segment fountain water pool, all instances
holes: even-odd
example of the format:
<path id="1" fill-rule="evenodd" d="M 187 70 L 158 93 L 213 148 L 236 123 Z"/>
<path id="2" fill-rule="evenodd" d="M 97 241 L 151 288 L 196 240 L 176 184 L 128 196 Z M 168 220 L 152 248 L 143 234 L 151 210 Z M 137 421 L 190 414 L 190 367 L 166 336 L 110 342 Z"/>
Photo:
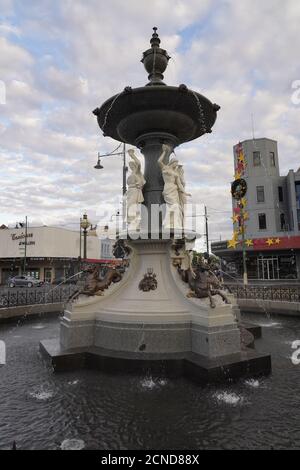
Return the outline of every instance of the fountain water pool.
<path id="1" fill-rule="evenodd" d="M 0 325 L 0 338 L 7 344 L 7 364 L 0 368 L 0 449 L 10 449 L 15 439 L 18 449 L 60 449 L 75 446 L 87 449 L 175 449 L 256 449 L 287 448 L 300 449 L 300 399 L 298 391 L 300 387 L 300 369 L 291 363 L 291 343 L 300 336 L 300 320 L 284 317 L 280 318 L 281 329 L 271 325 L 279 321 L 272 318 L 269 322 L 261 315 L 242 315 L 245 321 L 271 324 L 268 328 L 263 327 L 263 339 L 256 342 L 256 349 L 261 353 L 272 352 L 273 376 L 222 385 L 199 386 L 183 378 L 174 379 L 152 376 L 148 374 L 133 375 L 121 373 L 117 375 L 88 370 L 54 374 L 38 353 L 39 343 L 46 333 L 48 337 L 55 337 L 59 330 L 59 322 L 57 318 L 28 319 L 18 326 L 19 337 L 10 334 L 11 325 Z M 45 329 L 33 328 L 42 324 Z"/>

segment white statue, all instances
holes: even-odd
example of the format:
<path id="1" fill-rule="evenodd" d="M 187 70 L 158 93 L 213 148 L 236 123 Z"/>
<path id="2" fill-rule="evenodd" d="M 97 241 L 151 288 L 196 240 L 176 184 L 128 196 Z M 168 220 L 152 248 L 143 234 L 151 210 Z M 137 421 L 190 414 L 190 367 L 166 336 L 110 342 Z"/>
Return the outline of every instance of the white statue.
<path id="1" fill-rule="evenodd" d="M 143 174 L 141 170 L 141 164 L 134 152 L 134 149 L 129 149 L 128 152 L 132 160 L 128 163 L 131 170 L 131 173 L 128 178 L 127 181 L 128 188 L 127 193 L 127 217 L 128 229 L 134 230 L 138 230 L 140 228 L 141 218 L 141 209 L 140 205 L 144 200 L 142 189 L 146 182 Z"/>
<path id="2" fill-rule="evenodd" d="M 179 191 L 179 201 L 180 209 L 182 214 L 182 218 L 184 221 L 184 209 L 185 205 L 187 202 L 187 196 L 191 196 L 185 192 L 185 183 L 184 170 L 182 165 L 180 163 L 177 168 L 179 179 L 181 185 L 184 190 L 184 191 Z"/>
<path id="3" fill-rule="evenodd" d="M 161 169 L 164 182 L 163 196 L 166 204 L 166 212 L 163 224 L 164 228 L 179 229 L 183 229 L 184 213 L 184 206 L 186 202 L 186 197 L 191 195 L 185 192 L 185 185 L 183 167 L 179 164 L 178 160 L 174 159 L 167 163 L 164 160 L 169 157 L 173 150 L 171 146 L 167 144 L 162 144 L 162 153 L 158 160 L 158 163 Z"/>

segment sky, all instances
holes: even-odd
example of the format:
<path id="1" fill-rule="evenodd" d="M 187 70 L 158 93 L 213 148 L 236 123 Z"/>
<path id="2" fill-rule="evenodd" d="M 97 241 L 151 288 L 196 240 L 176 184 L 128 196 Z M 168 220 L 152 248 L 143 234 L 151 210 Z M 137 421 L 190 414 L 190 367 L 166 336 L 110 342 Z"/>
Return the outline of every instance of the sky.
<path id="1" fill-rule="evenodd" d="M 232 147 L 239 141 L 252 138 L 252 114 L 255 137 L 267 137 L 278 141 L 281 174 L 286 174 L 290 168 L 297 170 L 300 165 L 300 105 L 295 97 L 300 78 L 299 43 L 300 5 L 299 0 L 151 0 L 62 0 L 0 0 L 0 222 L 13 226 L 27 215 L 31 225 L 55 225 L 76 227 L 83 212 L 87 211 L 92 222 L 97 223 L 103 206 L 112 212 L 119 206 L 122 182 L 122 160 L 117 157 L 103 159 L 104 170 L 94 170 L 98 153 L 111 152 L 118 143 L 103 136 L 91 111 L 127 86 L 137 87 L 147 84 L 147 75 L 140 61 L 143 51 L 148 49 L 153 26 L 157 26 L 162 45 L 172 57 L 164 77 L 168 85 L 185 84 L 222 106 L 212 133 L 178 148 L 176 154 L 184 165 L 187 191 L 193 194 L 192 201 L 208 207 L 210 240 L 228 238 L 232 232 L 230 185 L 234 174 Z"/>

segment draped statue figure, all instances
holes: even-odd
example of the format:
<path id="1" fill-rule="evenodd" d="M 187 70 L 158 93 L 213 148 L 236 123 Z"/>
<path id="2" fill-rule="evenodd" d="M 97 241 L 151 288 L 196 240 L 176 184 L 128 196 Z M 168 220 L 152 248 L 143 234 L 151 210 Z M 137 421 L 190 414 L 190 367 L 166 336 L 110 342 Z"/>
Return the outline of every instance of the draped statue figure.
<path id="1" fill-rule="evenodd" d="M 140 205 L 144 200 L 142 189 L 146 182 L 143 174 L 141 170 L 141 164 L 139 160 L 136 156 L 133 149 L 129 149 L 128 153 L 132 160 L 128 163 L 131 170 L 131 173 L 128 178 L 127 181 L 128 188 L 127 193 L 127 221 L 129 230 L 137 230 L 140 228 L 141 218 L 141 209 Z"/>
<path id="2" fill-rule="evenodd" d="M 178 160 L 173 159 L 166 163 L 165 160 L 169 157 L 173 150 L 171 146 L 167 144 L 162 144 L 162 152 L 158 160 L 158 163 L 161 169 L 164 182 L 163 196 L 166 204 L 166 211 L 163 223 L 164 228 L 177 229 L 183 229 L 184 217 L 184 206 L 186 202 L 186 197 L 191 195 L 185 192 L 185 184 L 183 167 L 179 164 Z"/>

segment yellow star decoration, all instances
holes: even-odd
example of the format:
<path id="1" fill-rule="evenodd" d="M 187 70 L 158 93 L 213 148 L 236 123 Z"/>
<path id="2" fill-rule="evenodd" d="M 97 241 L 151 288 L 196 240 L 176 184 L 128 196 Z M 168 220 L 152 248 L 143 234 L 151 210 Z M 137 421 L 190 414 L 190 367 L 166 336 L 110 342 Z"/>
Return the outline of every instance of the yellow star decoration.
<path id="1" fill-rule="evenodd" d="M 246 198 L 242 198 L 240 201 L 243 207 L 245 207 L 247 204 L 247 199 Z"/>
<path id="2" fill-rule="evenodd" d="M 253 246 L 253 240 L 249 239 L 248 238 L 245 242 L 245 243 L 248 247 Z"/>
<path id="3" fill-rule="evenodd" d="M 233 233 L 233 239 L 236 240 L 237 240 L 239 233 L 240 235 L 240 230 L 238 229 L 239 230 L 234 230 Z"/>
<path id="4" fill-rule="evenodd" d="M 239 216 L 236 214 L 234 214 L 232 218 L 233 223 L 238 223 L 239 219 Z"/>
<path id="5" fill-rule="evenodd" d="M 280 244 L 281 240 L 278 238 L 275 239 L 275 244 Z"/>
<path id="6" fill-rule="evenodd" d="M 243 153 L 239 154 L 238 158 L 238 162 L 245 162 L 245 158 L 243 154 L 241 154 Z"/>
<path id="7" fill-rule="evenodd" d="M 269 246 L 273 245 L 274 243 L 273 239 L 272 238 L 268 238 L 270 239 L 266 240 L 266 244 Z"/>
<path id="8" fill-rule="evenodd" d="M 243 214 L 243 219 L 245 220 L 249 220 L 249 213 L 245 211 Z"/>
<path id="9" fill-rule="evenodd" d="M 237 172 L 235 174 L 235 180 L 242 178 L 241 177 L 241 173 Z"/>
<path id="10" fill-rule="evenodd" d="M 239 243 L 236 239 L 232 238 L 234 239 L 228 241 L 227 246 L 227 248 L 233 248 L 235 249 L 237 244 Z"/>

